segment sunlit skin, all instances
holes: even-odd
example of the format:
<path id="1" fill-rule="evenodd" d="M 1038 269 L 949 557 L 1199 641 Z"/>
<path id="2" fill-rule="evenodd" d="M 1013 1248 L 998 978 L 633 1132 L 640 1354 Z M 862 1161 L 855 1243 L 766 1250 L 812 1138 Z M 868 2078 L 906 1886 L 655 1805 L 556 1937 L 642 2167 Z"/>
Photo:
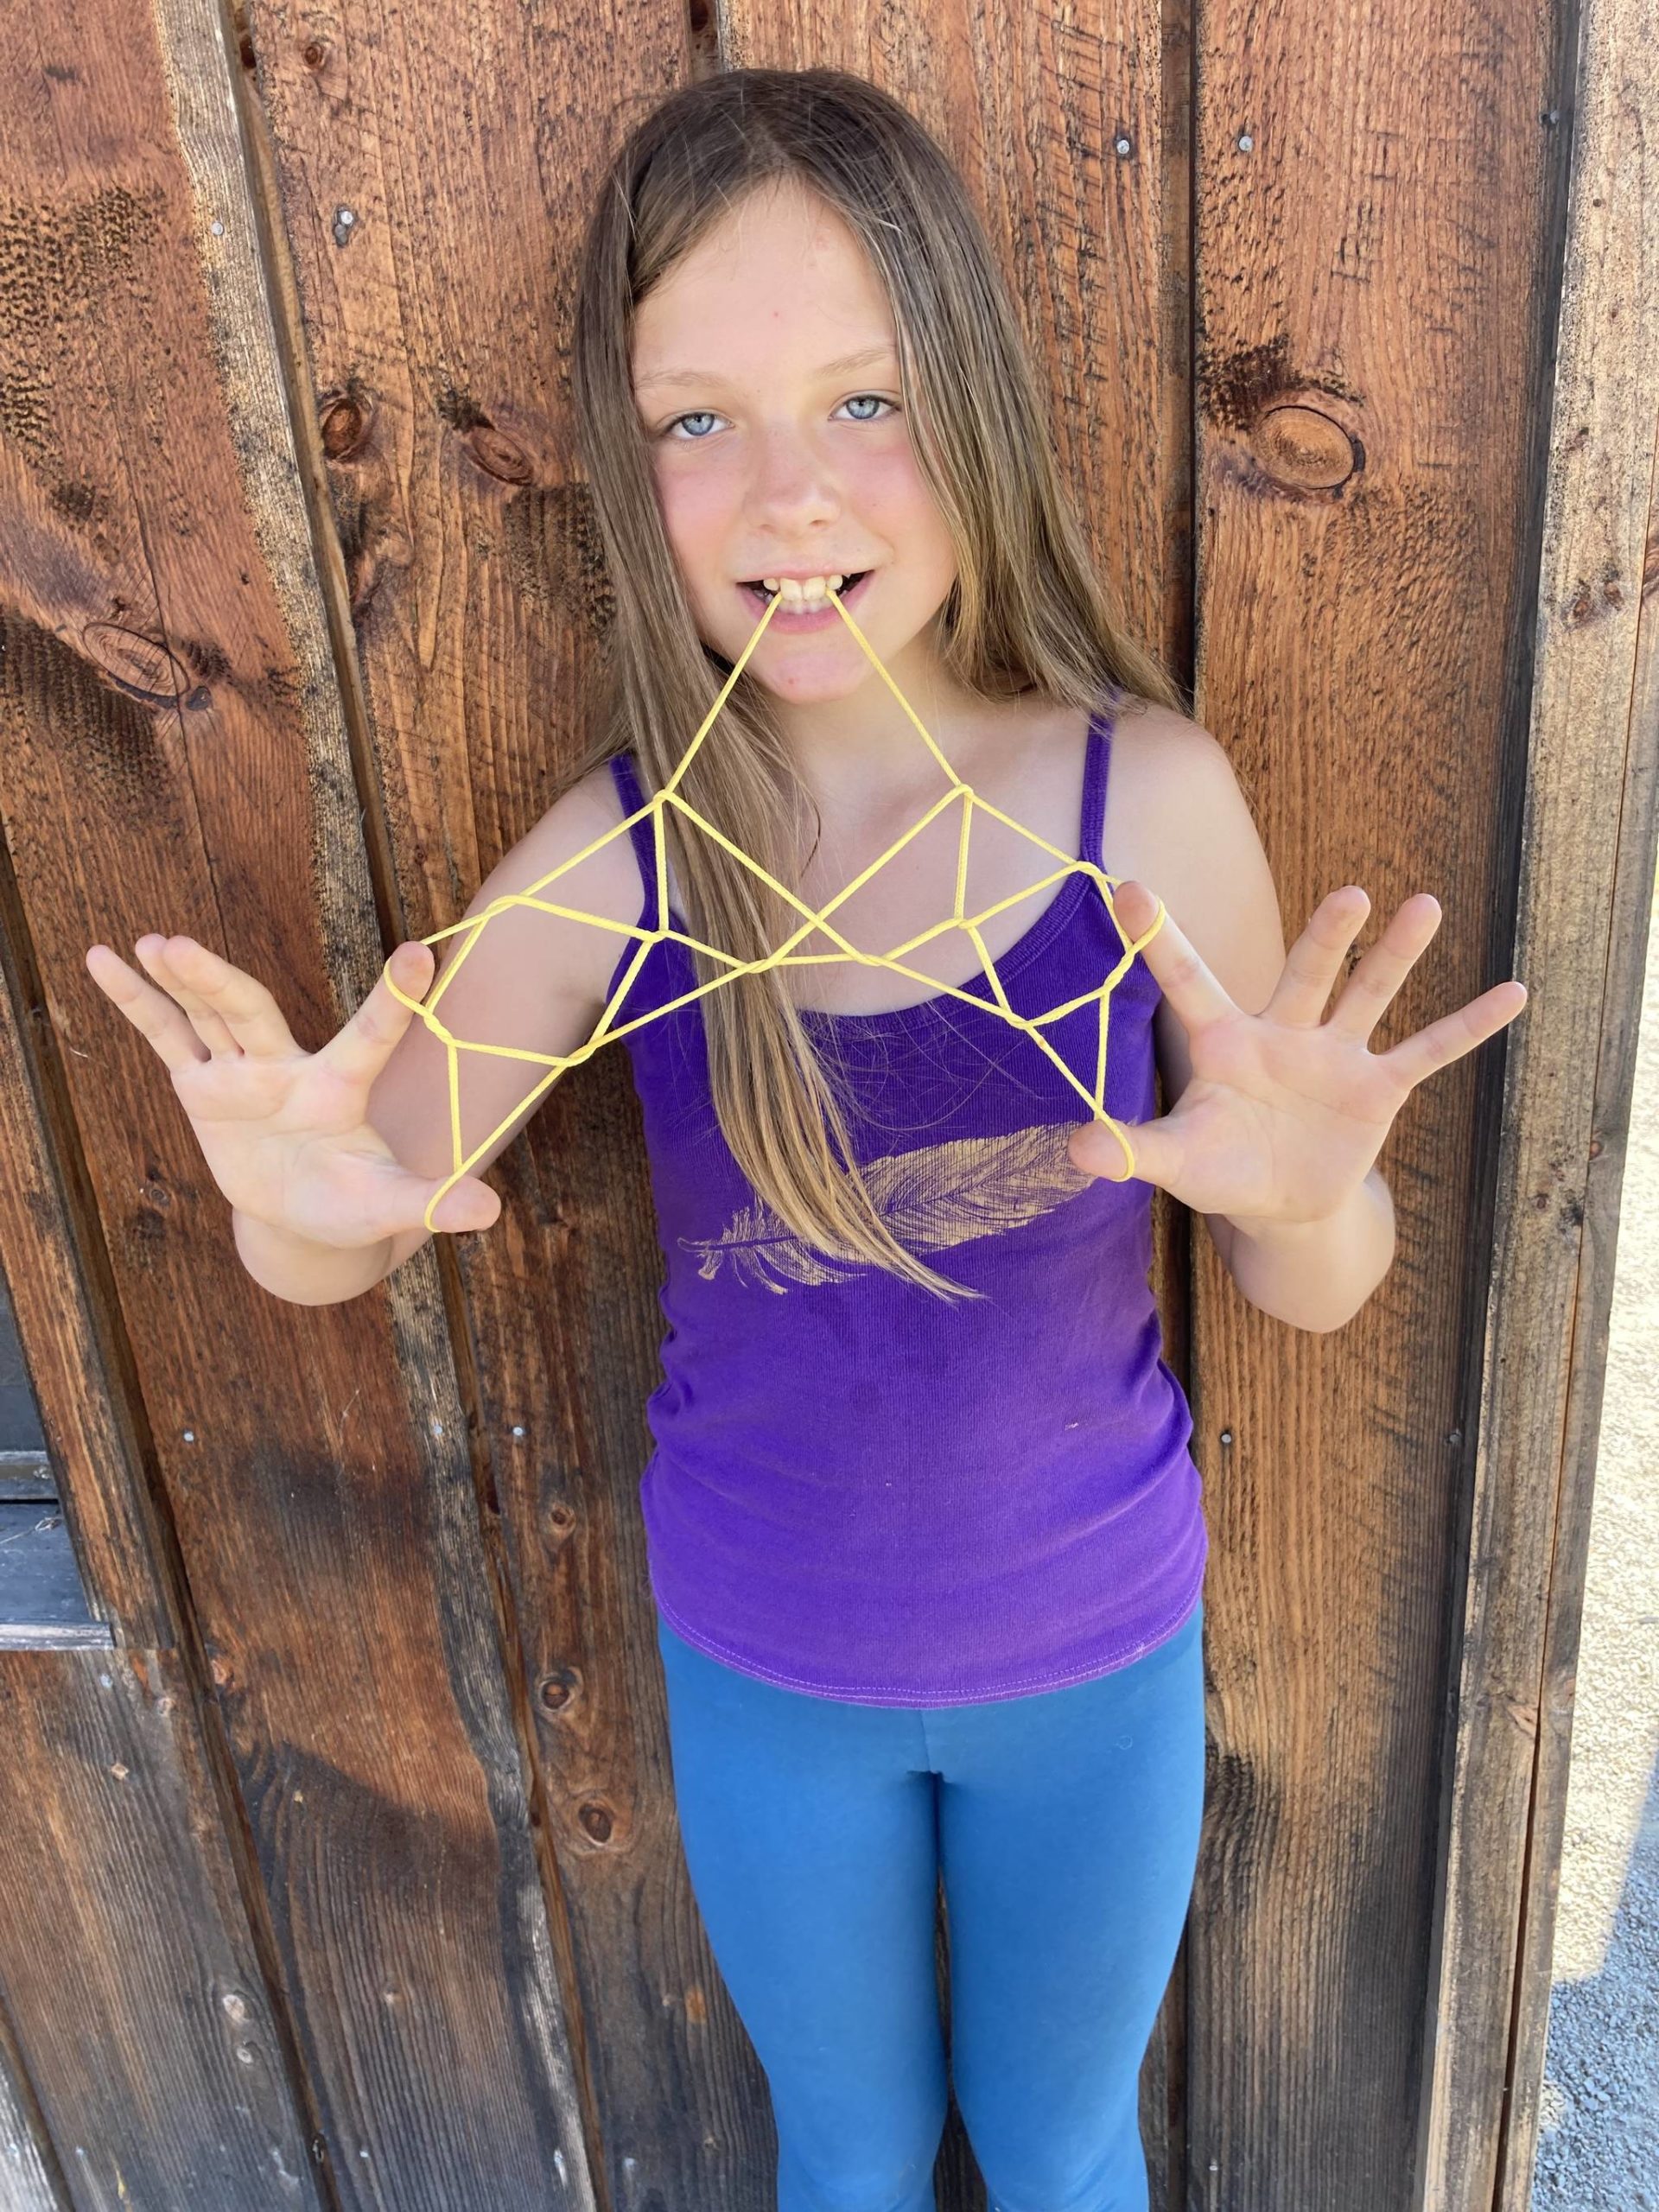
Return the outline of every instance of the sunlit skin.
<path id="1" fill-rule="evenodd" d="M 1369 1174 L 1398 1112 L 1416 1084 L 1484 1041 L 1522 1012 L 1529 994 L 1517 979 L 1504 981 L 1379 1054 L 1370 1052 L 1369 1039 L 1440 925 L 1441 907 L 1431 893 L 1413 894 L 1356 963 L 1327 1017 L 1325 1011 L 1348 953 L 1371 909 L 1363 887 L 1347 885 L 1323 899 L 1290 950 L 1268 1004 L 1255 1016 L 1241 1010 L 1169 914 L 1142 953 L 1186 1034 L 1192 1073 L 1170 1113 L 1132 1128 L 1135 1173 L 1198 1211 L 1259 1223 L 1296 1224 L 1332 1217 Z M 1107 1128 L 1092 1122 L 1074 1132 L 1068 1149 L 1079 1167 L 1120 1180 L 1122 1154 Z M 1127 878 L 1114 895 L 1120 922 L 1134 936 L 1151 927 L 1159 904 L 1147 887 Z"/>
<path id="2" fill-rule="evenodd" d="M 633 349 L 634 388 L 667 533 L 702 638 L 734 662 L 764 611 L 740 584 L 786 569 L 828 574 L 874 571 L 849 607 L 894 680 L 949 758 L 963 726 L 983 720 L 983 701 L 947 681 L 935 647 L 935 620 L 957 575 L 951 540 L 912 448 L 899 377 L 895 323 L 883 288 L 854 235 L 834 211 L 787 185 L 753 194 L 692 249 L 639 306 Z M 772 693 L 809 785 L 828 797 L 858 787 L 916 751 L 915 734 L 846 624 L 834 611 L 823 631 L 790 637 L 774 616 L 748 670 Z M 872 356 L 854 368 L 826 368 L 846 355 Z"/>

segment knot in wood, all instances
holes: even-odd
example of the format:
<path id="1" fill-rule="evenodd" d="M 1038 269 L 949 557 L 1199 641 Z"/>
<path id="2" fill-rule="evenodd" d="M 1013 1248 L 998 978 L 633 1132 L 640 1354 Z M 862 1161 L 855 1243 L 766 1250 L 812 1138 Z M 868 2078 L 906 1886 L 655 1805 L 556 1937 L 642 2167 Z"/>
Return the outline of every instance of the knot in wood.
<path id="1" fill-rule="evenodd" d="M 568 1706 L 573 1697 L 577 1679 L 575 1670 L 566 1668 L 558 1669 L 543 1677 L 538 1685 L 538 1694 L 541 1703 L 549 1710 L 558 1711 Z"/>
<path id="2" fill-rule="evenodd" d="M 1256 433 L 1257 450 L 1263 465 L 1278 482 L 1308 490 L 1333 490 L 1357 473 L 1360 462 L 1351 435 L 1329 415 L 1304 403 L 1272 407 L 1259 418 Z"/>
<path id="3" fill-rule="evenodd" d="M 471 430 L 468 443 L 480 467 L 499 481 L 514 484 L 531 481 L 535 471 L 530 456 L 521 444 L 491 424 L 482 423 Z"/>
<path id="4" fill-rule="evenodd" d="M 329 404 L 321 419 L 321 430 L 325 454 L 332 460 L 346 459 L 361 444 L 367 427 L 367 411 L 355 397 L 346 395 Z"/>
<path id="5" fill-rule="evenodd" d="M 579 1808 L 578 1821 L 584 1832 L 591 1840 L 602 1844 L 610 1840 L 613 1829 L 613 1817 L 609 1808 L 598 1801 L 590 1801 Z"/>

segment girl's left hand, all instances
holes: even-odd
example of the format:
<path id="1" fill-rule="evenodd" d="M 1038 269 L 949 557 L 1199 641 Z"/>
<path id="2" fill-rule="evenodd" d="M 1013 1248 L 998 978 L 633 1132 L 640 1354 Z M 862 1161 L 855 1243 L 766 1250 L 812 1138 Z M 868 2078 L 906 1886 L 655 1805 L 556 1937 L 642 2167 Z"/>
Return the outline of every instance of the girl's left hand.
<path id="1" fill-rule="evenodd" d="M 1348 950 L 1370 909 L 1363 889 L 1349 885 L 1325 898 L 1292 949 L 1268 1005 L 1257 1016 L 1241 1011 L 1168 914 L 1142 954 L 1189 1038 L 1192 1077 L 1167 1115 L 1123 1127 L 1135 1159 L 1133 1175 L 1162 1187 L 1193 1211 L 1255 1222 L 1304 1223 L 1333 1214 L 1370 1170 L 1399 1109 L 1417 1084 L 1483 1042 L 1521 1013 L 1529 994 L 1517 979 L 1502 982 L 1379 1055 L 1368 1050 L 1369 1036 L 1440 925 L 1441 909 L 1430 893 L 1414 894 L 1357 963 L 1327 1020 L 1323 1011 Z M 1122 1148 L 1104 1122 L 1083 1122 L 1069 1140 L 1070 1158 L 1083 1172 L 1124 1181 Z M 1127 878 L 1114 889 L 1113 903 L 1128 938 L 1140 938 L 1156 918 L 1159 901 L 1146 886 Z"/>

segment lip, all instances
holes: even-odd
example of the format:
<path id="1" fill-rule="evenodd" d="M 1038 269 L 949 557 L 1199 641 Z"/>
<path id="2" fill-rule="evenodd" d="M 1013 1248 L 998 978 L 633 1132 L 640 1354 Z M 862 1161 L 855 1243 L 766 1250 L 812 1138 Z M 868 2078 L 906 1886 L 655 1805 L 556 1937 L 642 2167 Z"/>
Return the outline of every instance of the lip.
<path id="1" fill-rule="evenodd" d="M 790 634 L 802 634 L 829 627 L 844 628 L 839 611 L 827 595 L 822 604 L 796 613 L 778 604 L 768 622 L 768 634 L 780 629 Z M 863 601 L 877 569 L 867 569 L 857 584 L 838 594 L 843 605 L 852 609 Z M 741 582 L 734 587 L 749 608 L 760 614 L 774 604 L 762 594 Z"/>

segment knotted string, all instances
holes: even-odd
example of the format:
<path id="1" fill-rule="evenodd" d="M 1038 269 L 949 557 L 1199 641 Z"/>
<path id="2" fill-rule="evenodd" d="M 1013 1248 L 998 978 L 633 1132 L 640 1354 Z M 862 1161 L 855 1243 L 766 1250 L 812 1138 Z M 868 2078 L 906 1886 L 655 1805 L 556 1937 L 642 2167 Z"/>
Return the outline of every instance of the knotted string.
<path id="1" fill-rule="evenodd" d="M 1163 902 L 1145 936 L 1125 945 L 1121 959 L 1101 986 L 1033 1018 L 1015 1013 L 981 934 L 981 925 L 1000 911 L 1075 872 L 1095 880 L 1116 928 L 1112 889 L 1120 881 L 1090 861 L 1066 854 L 974 791 L 955 772 L 911 707 L 834 587 L 827 594 L 945 774 L 950 787 L 940 799 L 821 910 L 813 910 L 703 817 L 679 791 L 678 785 L 772 619 L 781 592 L 766 607 L 695 737 L 665 784 L 642 806 L 522 892 L 503 894 L 485 909 L 420 940 L 431 944 L 462 931 L 468 937 L 426 1004 L 408 996 L 391 977 L 389 958 L 383 976 L 396 999 L 423 1020 L 446 1046 L 454 1168 L 427 1205 L 423 1225 L 434 1230 L 433 1212 L 445 1193 L 558 1077 L 610 1043 L 742 976 L 776 967 L 854 962 L 887 968 L 999 1016 L 1029 1035 L 1118 1141 L 1125 1158 L 1125 1179 L 1134 1173 L 1134 1154 L 1122 1126 L 1104 1109 L 1110 994 L 1166 918 Z M 640 940 L 588 1039 L 569 1054 L 555 1055 L 455 1039 L 434 1010 L 488 922 L 512 906 L 530 907 Z M 759 959 L 746 961 L 670 926 L 664 811 L 669 805 L 723 847 L 804 918 L 779 947 Z M 830 915 L 958 797 L 963 802 L 953 913 L 886 954 L 869 953 L 852 945 L 829 921 Z M 534 893 L 649 816 L 652 822 L 658 921 L 651 930 L 538 899 Z M 964 911 L 970 827 L 976 806 L 1016 831 L 1063 863 L 1049 875 L 970 917 Z M 523 1059 L 549 1071 L 468 1157 L 462 1158 L 459 1071 L 462 1051 Z M 725 964 L 725 972 L 619 1027 L 612 1024 L 652 944 L 671 938 Z M 980 953 L 996 1004 L 907 966 L 901 957 L 952 926 L 964 929 Z M 1095 1075 L 1090 1089 L 1076 1077 L 1041 1030 L 1092 1001 L 1099 1006 Z M 817 928 L 842 949 L 836 953 L 797 954 L 791 948 Z"/>

